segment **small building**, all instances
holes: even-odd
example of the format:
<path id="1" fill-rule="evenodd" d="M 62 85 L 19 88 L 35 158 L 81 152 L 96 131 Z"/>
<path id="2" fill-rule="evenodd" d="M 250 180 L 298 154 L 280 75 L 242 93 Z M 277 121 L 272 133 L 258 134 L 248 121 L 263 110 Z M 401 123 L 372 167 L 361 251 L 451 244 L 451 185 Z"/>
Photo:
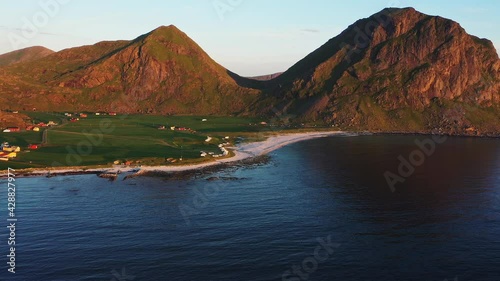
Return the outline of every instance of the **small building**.
<path id="1" fill-rule="evenodd" d="M 37 125 L 40 127 L 48 127 L 48 124 L 44 123 L 45 122 L 41 122 Z"/>
<path id="2" fill-rule="evenodd" d="M 56 126 L 59 124 L 54 122 L 55 121 L 50 121 L 46 124 L 49 126 Z"/>
<path id="3" fill-rule="evenodd" d="M 174 130 L 175 132 L 176 128 L 175 126 L 171 126 L 170 128 L 173 132 Z"/>
<path id="4" fill-rule="evenodd" d="M 207 139 L 204 141 L 208 143 L 209 142 L 213 139 L 211 138 L 213 137 L 207 136 Z"/>
<path id="5" fill-rule="evenodd" d="M 33 127 L 32 131 L 33 130 L 35 132 L 39 132 L 40 130 L 40 128 L 38 127 Z"/>
<path id="6" fill-rule="evenodd" d="M 21 131 L 19 127 L 8 127 L 5 129 L 10 131 L 8 132 L 19 132 Z"/>
<path id="7" fill-rule="evenodd" d="M 110 111 L 109 116 L 115 116 L 118 114 L 115 112 L 111 112 Z"/>
<path id="8" fill-rule="evenodd" d="M 21 150 L 22 149 L 18 146 L 3 145 L 2 147 L 2 151 L 5 152 L 20 152 Z"/>
<path id="9" fill-rule="evenodd" d="M 80 112 L 80 117 L 82 118 L 86 118 L 89 116 L 87 114 L 81 113 Z"/>
<path id="10" fill-rule="evenodd" d="M 70 122 L 75 122 L 79 121 L 79 118 L 72 118 L 71 117 Z"/>
<path id="11" fill-rule="evenodd" d="M 4 143 L 0 144 L 0 151 L 3 150 L 4 147 L 10 147 L 10 144 L 7 142 L 2 142 Z"/>
<path id="12" fill-rule="evenodd" d="M 28 147 L 29 150 L 35 150 L 39 149 L 39 145 L 34 144 L 30 144 Z"/>
<path id="13" fill-rule="evenodd" d="M 8 159 L 12 158 L 16 158 L 17 157 L 17 153 L 15 152 L 8 152 L 2 151 L 4 152 L 0 152 L 0 157 L 4 158 L 8 158 Z"/>
<path id="14" fill-rule="evenodd" d="M 202 119 L 202 122 L 207 122 L 209 120 L 207 119 Z"/>
<path id="15" fill-rule="evenodd" d="M 26 129 L 28 131 L 32 131 L 34 127 L 35 126 L 27 126 Z"/>
<path id="16" fill-rule="evenodd" d="M 165 130 L 166 128 L 166 126 L 159 126 L 158 129 L 161 130 Z"/>
<path id="17" fill-rule="evenodd" d="M 14 114 L 18 114 L 20 112 L 18 111 L 13 111 L 12 113 Z"/>
<path id="18" fill-rule="evenodd" d="M 96 116 L 100 116 L 101 114 L 98 112 L 95 113 Z"/>

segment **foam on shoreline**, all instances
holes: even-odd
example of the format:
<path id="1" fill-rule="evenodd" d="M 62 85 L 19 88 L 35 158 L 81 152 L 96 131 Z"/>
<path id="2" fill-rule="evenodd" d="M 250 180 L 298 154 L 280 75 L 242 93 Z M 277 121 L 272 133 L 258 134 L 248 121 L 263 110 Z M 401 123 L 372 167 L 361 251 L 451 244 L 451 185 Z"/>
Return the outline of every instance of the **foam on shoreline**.
<path id="1" fill-rule="evenodd" d="M 141 170 L 138 172 L 162 172 L 166 173 L 171 172 L 181 172 L 206 168 L 223 164 L 227 164 L 244 160 L 264 155 L 280 148 L 294 143 L 312 139 L 334 136 L 352 136 L 356 134 L 339 131 L 332 131 L 328 132 L 320 132 L 298 133 L 294 133 L 272 136 L 265 140 L 258 142 L 244 143 L 230 149 L 235 153 L 233 157 L 218 159 L 213 162 L 209 162 L 191 165 L 167 166 L 143 166 L 140 168 L 112 168 L 90 169 L 79 168 L 77 169 L 72 168 L 50 169 L 40 169 L 24 173 L 31 176 L 44 176 L 48 174 L 54 175 L 79 174 L 95 174 L 104 172 L 111 173 L 120 171 L 123 172 L 131 172 Z M 7 173 L 1 173 L 0 177 L 6 177 Z"/>

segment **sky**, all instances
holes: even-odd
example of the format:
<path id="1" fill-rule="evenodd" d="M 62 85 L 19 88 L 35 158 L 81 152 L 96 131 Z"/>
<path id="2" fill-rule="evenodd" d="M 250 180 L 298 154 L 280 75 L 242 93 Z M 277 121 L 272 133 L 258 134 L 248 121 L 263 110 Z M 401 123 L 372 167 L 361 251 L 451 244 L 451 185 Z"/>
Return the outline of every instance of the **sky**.
<path id="1" fill-rule="evenodd" d="M 492 40 L 499 51 L 500 47 L 500 1 L 488 0 L 467 1 L 463 0 L 424 1 L 408 0 L 355 0 L 347 1 L 325 0 L 137 0 L 25 0 L 21 1 L 0 1 L 0 54 L 31 46 L 43 46 L 56 51 L 67 48 L 93 44 L 106 40 L 131 40 L 160 26 L 173 24 L 183 31 L 195 41 L 217 62 L 232 71 L 244 76 L 254 76 L 282 72 L 338 34 L 358 19 L 368 17 L 386 7 L 413 7 L 426 14 L 437 15 L 455 20 L 471 34 Z"/>

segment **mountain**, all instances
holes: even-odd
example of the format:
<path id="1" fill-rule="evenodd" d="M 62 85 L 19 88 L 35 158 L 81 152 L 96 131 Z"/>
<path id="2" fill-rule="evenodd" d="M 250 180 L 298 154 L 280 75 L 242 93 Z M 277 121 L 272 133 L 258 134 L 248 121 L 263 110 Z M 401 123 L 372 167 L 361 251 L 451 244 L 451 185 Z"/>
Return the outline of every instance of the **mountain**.
<path id="1" fill-rule="evenodd" d="M 263 86 L 266 96 L 254 106 L 254 110 L 287 114 L 306 121 L 319 121 L 347 128 L 387 131 L 438 131 L 452 133 L 471 133 L 500 132 L 499 112 L 500 96 L 500 62 L 492 42 L 469 35 L 458 23 L 444 18 L 422 14 L 412 8 L 398 9 L 393 8 L 384 10 L 368 18 L 360 20 L 332 39 L 278 77 Z"/>
<path id="2" fill-rule="evenodd" d="M 368 18 L 360 20 L 281 74 L 252 78 L 241 77 L 216 63 L 189 37 L 174 26 L 164 26 L 130 41 L 101 42 L 94 45 L 68 49 L 39 58 L 0 67 L 0 102 L 10 109 L 30 109 L 62 111 L 107 110 L 131 113 L 178 114 L 252 115 L 276 117 L 282 122 L 313 123 L 351 130 L 365 130 L 387 132 L 434 132 L 456 134 L 486 135 L 500 133 L 500 61 L 492 42 L 468 34 L 457 22 L 440 17 L 423 14 L 412 8 L 388 8 Z"/>
<path id="3" fill-rule="evenodd" d="M 0 88 L 4 93 L 8 93 L 11 107 L 29 109 L 35 107 L 39 110 L 108 110 L 133 113 L 137 112 L 163 114 L 234 114 L 246 111 L 246 105 L 258 96 L 258 91 L 241 87 L 231 78 L 227 70 L 215 62 L 193 41 L 189 37 L 174 26 L 163 26 L 132 41 L 101 42 L 97 44 L 64 50 L 35 61 L 17 64 L 1 68 Z"/>
<path id="4" fill-rule="evenodd" d="M 23 62 L 27 62 L 39 59 L 47 56 L 55 52 L 44 47 L 38 46 L 34 46 L 36 47 L 31 47 L 15 51 L 0 55 L 0 67 L 14 64 Z"/>
<path id="5" fill-rule="evenodd" d="M 284 74 L 281 72 L 276 73 L 267 75 L 264 75 L 252 77 L 248 77 L 248 79 L 256 80 L 261 81 L 268 81 L 274 79 L 278 77 L 282 74 Z"/>

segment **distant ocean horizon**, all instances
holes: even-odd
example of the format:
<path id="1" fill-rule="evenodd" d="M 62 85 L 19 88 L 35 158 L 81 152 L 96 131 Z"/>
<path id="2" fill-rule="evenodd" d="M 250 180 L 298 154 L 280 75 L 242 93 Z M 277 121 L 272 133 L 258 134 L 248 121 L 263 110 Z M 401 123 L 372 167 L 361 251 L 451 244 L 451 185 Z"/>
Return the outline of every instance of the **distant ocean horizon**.
<path id="1" fill-rule="evenodd" d="M 169 180 L 162 178 L 136 178 L 111 182 L 91 175 L 21 178 L 17 180 L 16 274 L 7 273 L 8 231 L 4 226 L 0 234 L 3 265 L 0 280 L 136 280 L 354 280 L 497 281 L 500 277 L 500 139 L 450 137 L 439 139 L 428 136 L 396 136 L 373 136 L 331 137 L 306 141 L 289 145 L 271 153 L 269 162 L 225 169 L 209 175 L 183 180 Z M 5 207 L 3 216 L 7 217 L 7 193 L 1 192 L 0 200 Z M 0 186 L 7 191 L 7 180 L 1 179 Z"/>

